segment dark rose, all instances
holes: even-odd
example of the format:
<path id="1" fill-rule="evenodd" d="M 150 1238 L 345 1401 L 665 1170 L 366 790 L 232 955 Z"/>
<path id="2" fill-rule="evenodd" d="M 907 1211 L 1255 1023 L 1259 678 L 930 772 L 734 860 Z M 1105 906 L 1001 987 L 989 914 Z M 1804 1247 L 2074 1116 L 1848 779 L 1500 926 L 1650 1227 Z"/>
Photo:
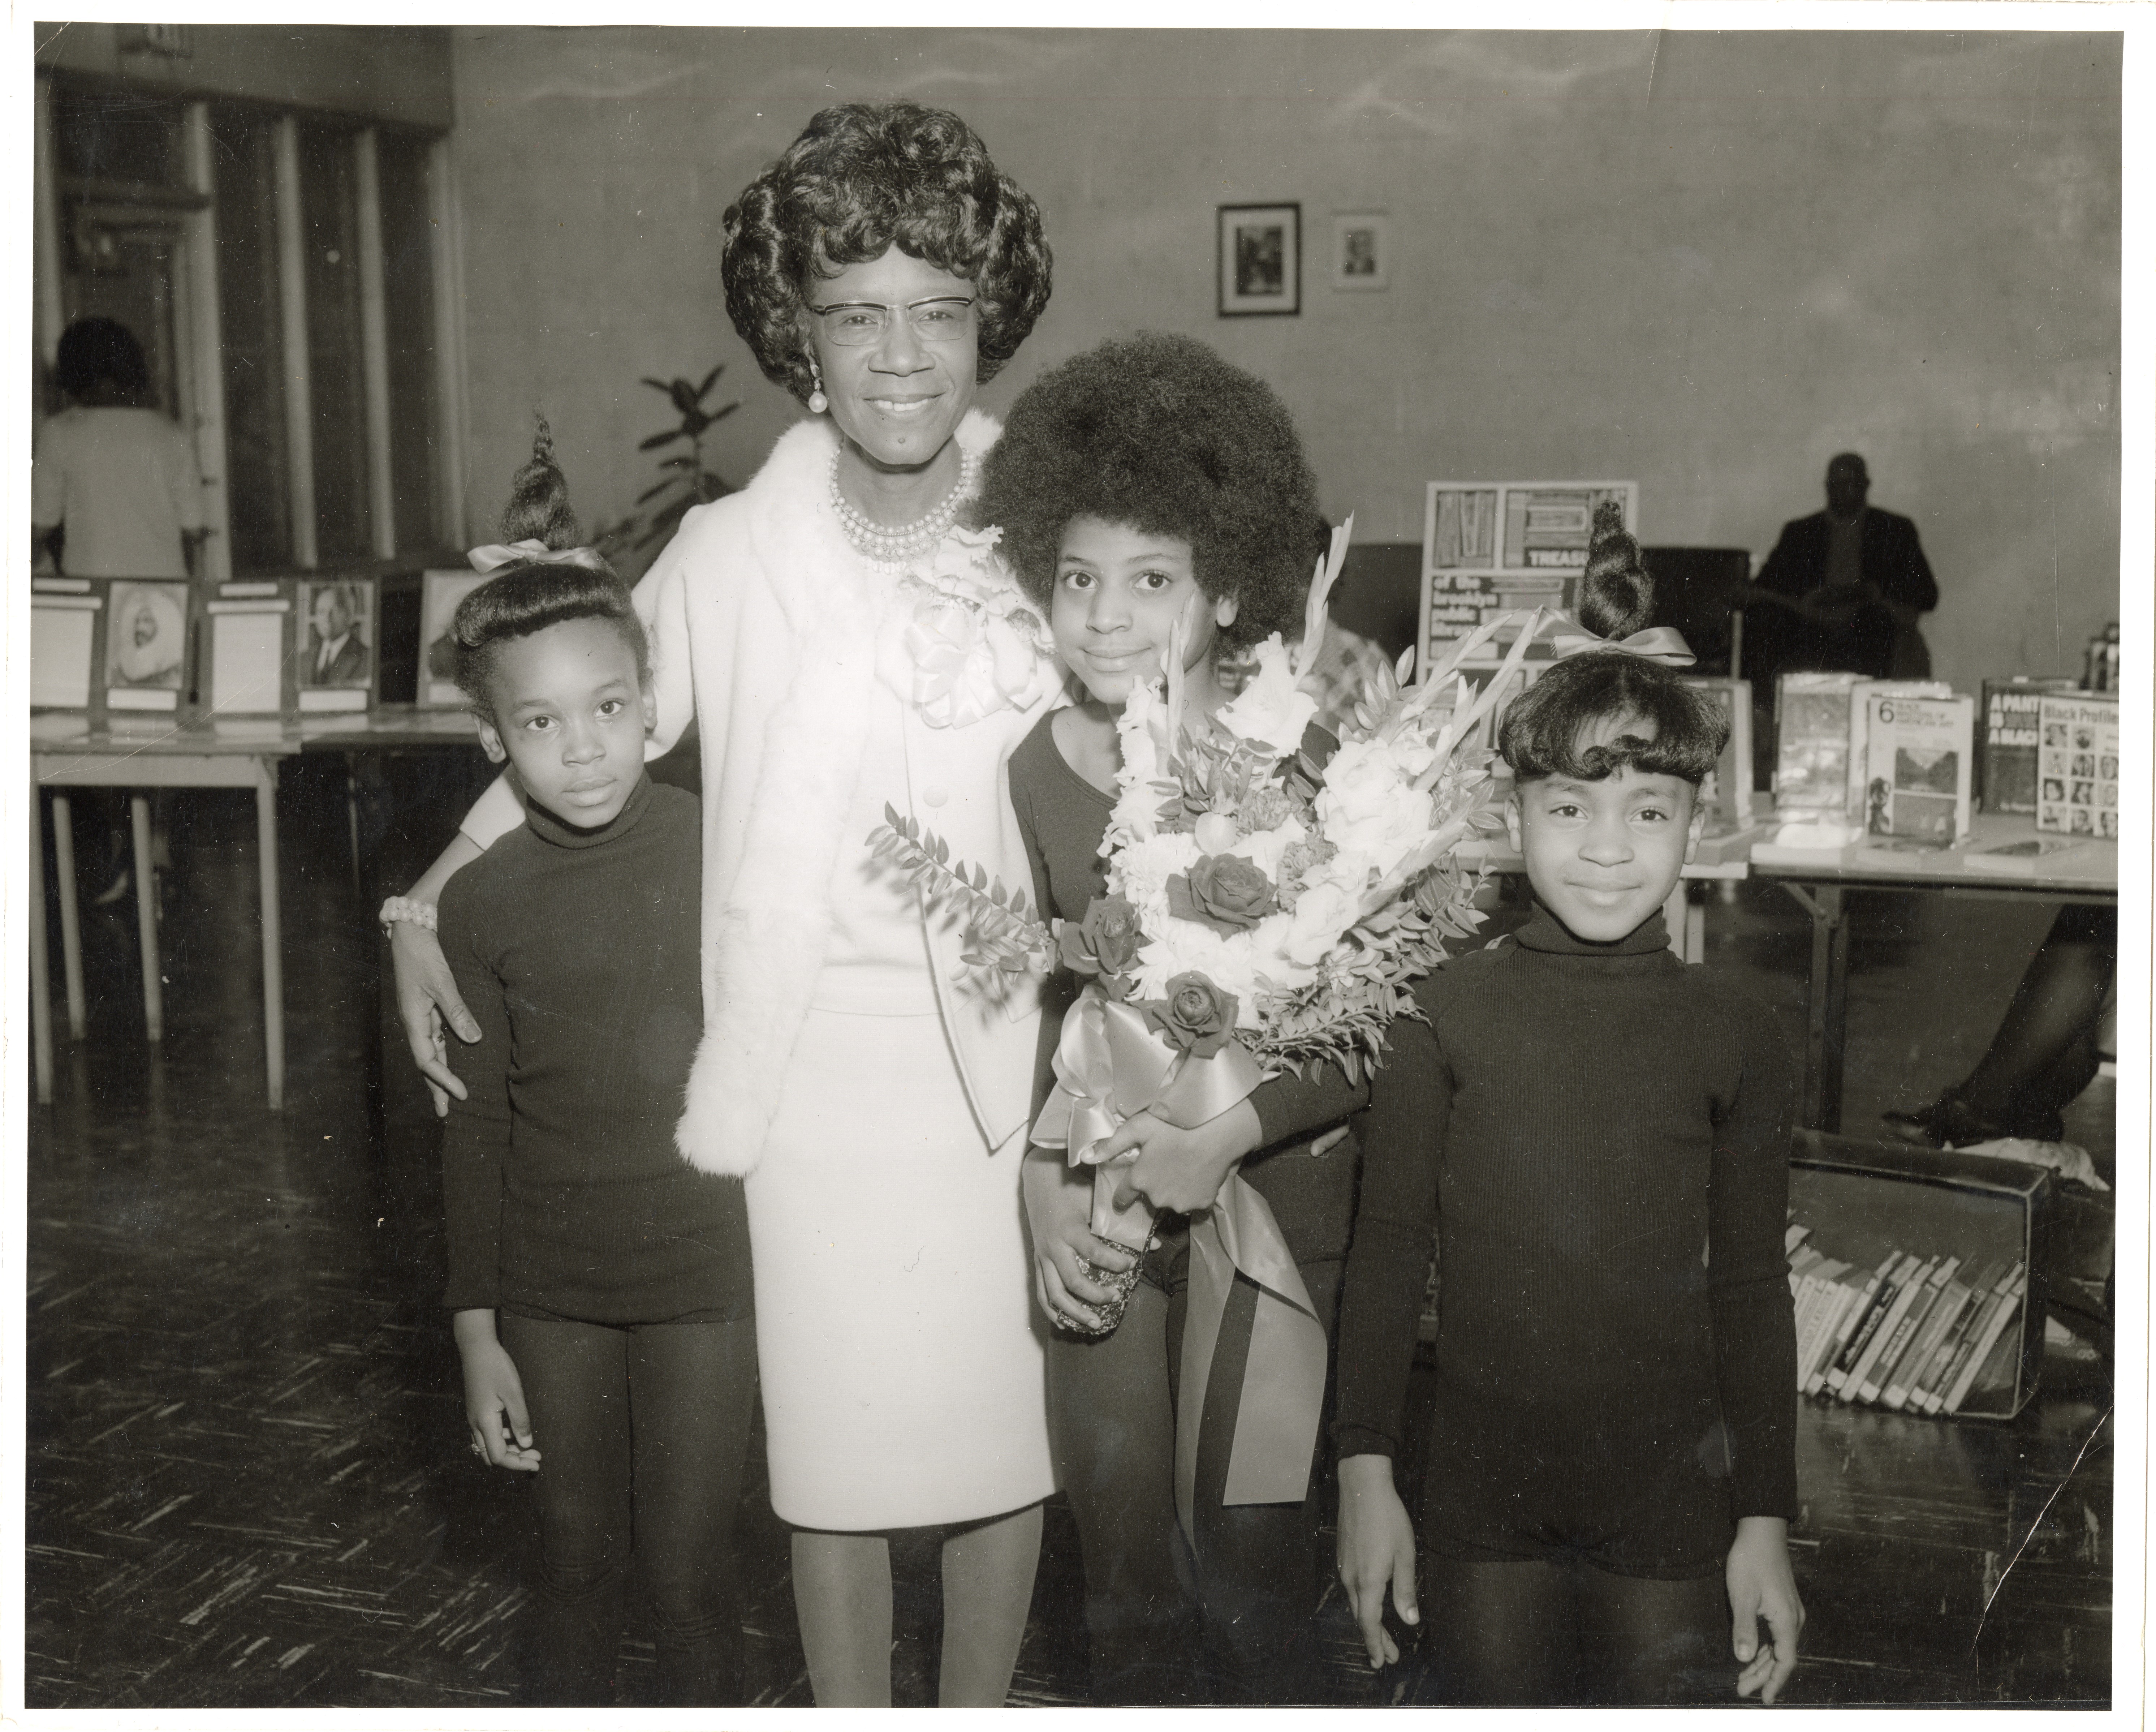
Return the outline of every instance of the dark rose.
<path id="1" fill-rule="evenodd" d="M 1249 858 L 1229 855 L 1204 855 L 1194 864 L 1188 876 L 1173 876 L 1167 883 L 1171 913 L 1177 917 L 1196 920 L 1226 934 L 1249 928 L 1279 907 L 1272 883 Z"/>
<path id="2" fill-rule="evenodd" d="M 1081 975 L 1097 975 L 1111 996 L 1120 1000 L 1130 990 L 1127 978 L 1144 938 L 1137 909 L 1124 897 L 1092 898 L 1081 923 L 1062 922 L 1059 930 L 1059 948 L 1065 964 Z"/>
<path id="3" fill-rule="evenodd" d="M 1175 1046 L 1197 1058 L 1211 1058 L 1232 1038 L 1238 1007 L 1237 997 L 1223 992 L 1202 974 L 1191 971 L 1170 979 L 1163 999 L 1141 1003 L 1149 1026 Z"/>

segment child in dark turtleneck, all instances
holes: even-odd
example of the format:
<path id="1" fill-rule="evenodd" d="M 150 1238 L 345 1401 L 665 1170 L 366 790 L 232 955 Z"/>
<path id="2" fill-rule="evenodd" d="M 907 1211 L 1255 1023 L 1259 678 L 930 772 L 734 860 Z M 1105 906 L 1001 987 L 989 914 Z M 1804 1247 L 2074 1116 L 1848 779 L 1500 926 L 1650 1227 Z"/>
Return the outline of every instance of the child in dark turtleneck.
<path id="1" fill-rule="evenodd" d="M 1424 1699 L 1479 1704 L 1700 1702 L 1729 1688 L 1773 1700 L 1790 1673 L 1803 1616 L 1787 1555 L 1786 1524 L 1794 1513 L 1794 1335 L 1784 1249 L 1794 1066 L 1764 1009 L 1723 978 L 1672 955 L 1661 911 L 1700 834 L 1699 787 L 1723 745 L 1727 723 L 1667 666 L 1608 646 L 1563 659 L 1510 706 L 1500 748 L 1517 780 L 1507 821 L 1537 902 L 1518 933 L 1445 965 L 1417 987 L 1426 1022 L 1397 1020 L 1363 1126 L 1363 1175 L 1341 1310 L 1337 1416 L 1341 1572 L 1374 1667 L 1399 1657 L 1383 1620 L 1387 1584 L 1406 1623 L 1428 1608 Z M 1429 1462 L 1419 1522 L 1409 1519 L 1393 1481 L 1435 1216 L 1440 1284 Z M 1651 594 L 1632 540 L 1606 507 L 1584 581 L 1583 620 L 1613 640 L 1645 624 Z"/>
<path id="2" fill-rule="evenodd" d="M 754 1325 L 745 1203 L 741 1182 L 694 1170 L 676 1152 L 673 1133 L 701 1030 L 701 814 L 694 797 L 649 780 L 643 754 L 653 709 L 646 641 L 626 587 L 596 553 L 580 547 L 543 429 L 532 460 L 519 475 L 500 547 L 479 555 L 510 563 L 461 602 L 453 622 L 457 674 L 490 758 L 515 765 L 529 822 L 449 881 L 438 910 L 442 949 L 482 1036 L 458 1061 L 464 1092 L 450 1111 L 442 1149 L 451 1309 L 472 1452 L 494 1466 L 536 1474 L 541 1546 L 534 1605 L 525 1618 L 524 1699 L 548 1706 L 610 1704 L 631 1565 L 649 1591 L 661 1693 L 671 1704 L 739 1704 L 743 1637 L 732 1544 L 755 1389 Z"/>

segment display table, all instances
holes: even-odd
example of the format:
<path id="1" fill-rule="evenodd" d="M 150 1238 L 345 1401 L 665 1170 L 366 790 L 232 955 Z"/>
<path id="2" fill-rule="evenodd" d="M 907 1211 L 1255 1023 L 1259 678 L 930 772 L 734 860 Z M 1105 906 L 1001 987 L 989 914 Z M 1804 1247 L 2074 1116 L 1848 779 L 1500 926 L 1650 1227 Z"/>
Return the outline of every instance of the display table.
<path id="1" fill-rule="evenodd" d="M 206 728 L 136 723 L 94 734 L 80 724 L 38 716 L 32 720 L 32 768 L 36 788 L 53 788 L 56 860 L 69 1029 L 74 1040 L 84 1039 L 85 1012 L 69 803 L 63 789 L 77 787 L 116 787 L 131 789 L 131 840 L 146 1035 L 153 1043 L 162 1040 L 163 1008 L 146 789 L 157 788 L 251 788 L 255 794 L 259 861 L 261 948 L 268 1103 L 274 1111 L 283 1105 L 285 1051 L 275 797 L 279 763 L 300 748 L 296 732 L 272 724 L 269 733 L 235 737 Z M 44 923 L 44 890 L 39 801 L 32 804 L 32 849 L 36 901 L 30 919 L 34 1064 L 38 1101 L 49 1105 L 54 1092 L 49 969 Z"/>
<path id="2" fill-rule="evenodd" d="M 273 1111 L 283 1106 L 285 1053 L 275 795 L 280 762 L 304 752 L 338 752 L 346 758 L 347 811 L 357 881 L 359 862 L 357 796 L 362 765 L 380 753 L 477 746 L 475 728 L 467 712 L 398 707 L 293 721 L 235 719 L 187 726 L 141 721 L 94 733 L 78 718 L 48 715 L 32 717 L 32 773 L 37 787 L 54 789 L 54 841 L 69 1029 L 74 1041 L 85 1039 L 86 1011 L 69 802 L 63 789 L 85 785 L 134 789 L 131 813 L 146 1031 L 152 1043 L 162 1040 L 163 1006 L 146 790 L 156 788 L 252 788 L 255 794 L 260 860 L 260 901 L 267 1099 Z M 34 1064 L 38 1100 L 51 1102 L 53 1068 L 49 966 L 44 923 L 41 816 L 33 802 L 33 847 L 38 910 L 31 921 Z"/>
<path id="3" fill-rule="evenodd" d="M 1994 851 L 2037 842 L 2033 818 L 2009 815 L 1979 815 L 1963 847 L 1948 850 L 1902 850 L 1858 844 L 1832 851 L 1783 849 L 1761 840 L 1750 851 L 1752 875 L 1776 881 L 1810 914 L 1813 932 L 1801 1125 L 1831 1133 L 1840 1129 L 1846 1029 L 1848 942 L 1844 895 L 1851 887 L 1933 892 L 1953 896 L 2116 905 L 2118 892 L 2117 844 L 2086 838 L 2045 838 L 2069 845 L 2056 854 L 2016 856 Z M 1993 865 L 1971 865 L 1979 856 Z"/>

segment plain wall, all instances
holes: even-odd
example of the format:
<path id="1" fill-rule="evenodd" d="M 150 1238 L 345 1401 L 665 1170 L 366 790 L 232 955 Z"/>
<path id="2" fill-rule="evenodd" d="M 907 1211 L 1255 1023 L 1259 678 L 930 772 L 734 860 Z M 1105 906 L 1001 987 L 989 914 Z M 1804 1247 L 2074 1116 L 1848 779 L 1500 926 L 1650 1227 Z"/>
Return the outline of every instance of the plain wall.
<path id="1" fill-rule="evenodd" d="M 998 409 L 1043 368 L 1108 335 L 1147 326 L 1189 331 L 1274 383 L 1298 415 L 1331 511 L 1355 511 L 1358 541 L 1419 541 L 1427 480 L 1622 476 L 1639 481 L 1645 540 L 1768 548 L 1784 519 L 1818 509 L 1826 458 L 1846 447 L 1868 456 L 1876 504 L 1916 517 L 1944 594 L 1925 627 L 1940 674 L 1967 689 L 1993 672 L 2079 671 L 2082 640 L 2118 611 L 2120 41 L 2115 34 L 914 32 L 459 28 L 453 59 L 470 376 L 472 532 L 482 534 L 527 445 L 530 409 L 547 409 L 587 521 L 619 516 L 655 472 L 634 445 L 671 418 L 639 378 L 726 369 L 714 399 L 742 403 L 711 441 L 716 468 L 739 485 L 798 409 L 761 376 L 726 320 L 716 275 L 723 208 L 823 103 L 901 95 L 959 109 L 1042 207 L 1057 261 L 1055 299 L 1024 350 L 983 397 Z M 1300 317 L 1219 318 L 1215 312 L 1215 206 L 1294 201 L 1302 205 L 1305 283 Z M 1390 212 L 1393 287 L 1378 294 L 1332 290 L 1324 258 L 1334 211 Z"/>

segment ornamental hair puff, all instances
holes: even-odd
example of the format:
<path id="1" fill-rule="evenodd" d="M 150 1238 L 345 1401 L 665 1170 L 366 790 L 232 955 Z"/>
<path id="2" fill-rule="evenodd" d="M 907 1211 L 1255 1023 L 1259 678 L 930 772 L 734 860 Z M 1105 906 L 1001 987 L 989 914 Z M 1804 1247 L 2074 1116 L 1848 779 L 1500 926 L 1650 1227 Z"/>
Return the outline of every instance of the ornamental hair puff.
<path id="1" fill-rule="evenodd" d="M 805 403 L 815 385 L 799 315 L 817 280 L 847 265 L 879 260 L 893 246 L 972 285 L 977 302 L 978 378 L 985 383 L 1014 355 L 1049 301 L 1053 269 L 1038 206 L 1020 188 L 998 172 L 978 134 L 956 113 L 902 101 L 834 105 L 819 111 L 778 159 L 767 166 L 725 211 L 721 275 L 729 316 L 767 377 Z"/>
<path id="2" fill-rule="evenodd" d="M 596 567 L 566 563 L 526 563 L 503 568 L 463 598 L 453 617 L 449 633 L 455 646 L 454 679 L 477 715 L 491 719 L 493 712 L 489 682 L 498 645 L 563 623 L 588 618 L 611 624 L 634 656 L 639 686 L 649 685 L 649 644 L 626 584 L 603 560 Z M 552 552 L 577 546 L 581 537 L 564 478 L 555 461 L 550 429 L 543 418 L 537 418 L 531 457 L 517 472 L 500 524 L 503 542 L 539 541 Z"/>
<path id="3" fill-rule="evenodd" d="M 1189 542 L 1199 586 L 1211 599 L 1235 598 L 1238 617 L 1219 634 L 1229 644 L 1255 644 L 1276 631 L 1291 637 L 1300 630 L 1322 523 L 1315 481 L 1286 406 L 1269 385 L 1188 337 L 1153 332 L 1106 342 L 1045 374 L 1019 396 L 984 465 L 976 519 L 1002 529 L 1001 549 L 1037 605 L 1050 606 L 1065 528 L 1074 517 L 1087 515 Z"/>
<path id="4" fill-rule="evenodd" d="M 1722 709 L 1670 667 L 1645 657 L 1614 650 L 1593 650 L 1558 660 L 1509 704 L 1499 728 L 1499 750 L 1521 783 L 1558 774 L 1596 782 L 1629 767 L 1645 773 L 1672 775 L 1697 787 L 1714 768 L 1728 737 L 1729 723 Z M 1579 620 L 1592 633 L 1614 640 L 1642 630 L 1653 617 L 1654 586 L 1635 538 L 1624 529 L 1620 505 L 1607 500 L 1595 508 L 1588 563 L 1580 581 Z M 1606 744 L 1582 748 L 1581 740 L 1606 718 L 1617 718 L 1624 731 Z"/>
<path id="5" fill-rule="evenodd" d="M 1599 637 L 1622 639 L 1645 628 L 1651 622 L 1655 601 L 1655 583 L 1643 563 L 1640 543 L 1624 527 L 1622 506 L 1613 499 L 1598 503 L 1594 512 L 1587 563 L 1580 580 L 1578 615 L 1583 625 Z"/>

